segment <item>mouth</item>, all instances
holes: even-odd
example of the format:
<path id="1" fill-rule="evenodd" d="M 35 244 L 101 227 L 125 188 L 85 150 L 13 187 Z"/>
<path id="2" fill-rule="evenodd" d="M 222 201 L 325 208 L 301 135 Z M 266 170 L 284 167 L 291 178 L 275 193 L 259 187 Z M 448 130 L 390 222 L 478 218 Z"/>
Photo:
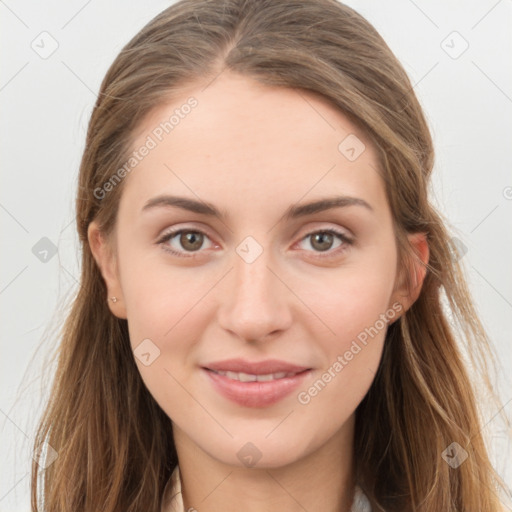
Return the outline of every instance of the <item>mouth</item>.
<path id="1" fill-rule="evenodd" d="M 313 369 L 308 369 L 292 372 L 279 372 L 263 374 L 253 374 L 242 372 L 215 370 L 203 367 L 202 371 L 209 383 L 221 396 L 243 407 L 259 408 L 271 406 L 282 400 L 300 386 L 311 373 Z"/>

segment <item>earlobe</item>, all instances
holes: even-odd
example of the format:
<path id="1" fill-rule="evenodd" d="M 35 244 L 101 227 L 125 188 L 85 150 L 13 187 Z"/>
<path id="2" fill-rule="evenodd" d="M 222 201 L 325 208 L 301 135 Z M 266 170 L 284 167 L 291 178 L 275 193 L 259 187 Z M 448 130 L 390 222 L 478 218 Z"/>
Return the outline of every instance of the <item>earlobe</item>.
<path id="1" fill-rule="evenodd" d="M 119 318 L 127 319 L 124 299 L 117 269 L 117 260 L 110 243 L 106 238 L 95 221 L 93 221 L 89 224 L 88 231 L 88 239 L 91 252 L 96 262 L 104 280 L 107 288 L 107 296 L 105 298 L 112 313 Z"/>

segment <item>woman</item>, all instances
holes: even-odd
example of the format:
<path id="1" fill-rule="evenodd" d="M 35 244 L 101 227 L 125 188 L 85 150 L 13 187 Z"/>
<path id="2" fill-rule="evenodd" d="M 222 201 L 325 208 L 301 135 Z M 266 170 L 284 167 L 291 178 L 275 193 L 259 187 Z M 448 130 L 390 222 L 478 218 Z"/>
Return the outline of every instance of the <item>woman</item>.
<path id="1" fill-rule="evenodd" d="M 42 492 L 38 484 L 39 464 L 33 463 L 32 510 L 57 511 L 285 510 L 418 511 L 501 510 L 494 486 L 498 480 L 486 453 L 473 390 L 442 301 L 443 293 L 469 347 L 489 347 L 474 310 L 448 234 L 427 196 L 434 151 L 427 124 L 404 70 L 374 28 L 353 10 L 333 0 L 229 1 L 183 0 L 160 13 L 122 50 L 104 79 L 89 126 L 77 193 L 77 226 L 83 246 L 81 286 L 65 326 L 58 371 L 48 406 L 40 426 L 35 448 L 44 443 L 59 455 L 45 470 Z"/>

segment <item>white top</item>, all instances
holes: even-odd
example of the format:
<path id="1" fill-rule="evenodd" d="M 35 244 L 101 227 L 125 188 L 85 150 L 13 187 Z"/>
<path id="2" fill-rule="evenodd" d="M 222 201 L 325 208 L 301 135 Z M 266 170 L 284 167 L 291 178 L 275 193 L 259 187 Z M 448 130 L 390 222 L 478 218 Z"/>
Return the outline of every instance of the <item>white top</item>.
<path id="1" fill-rule="evenodd" d="M 179 466 L 176 466 L 164 490 L 161 512 L 185 512 L 181 489 L 181 481 L 179 469 Z M 355 486 L 355 491 L 354 500 L 351 508 L 351 512 L 372 512 L 371 506 L 368 499 L 359 486 Z"/>

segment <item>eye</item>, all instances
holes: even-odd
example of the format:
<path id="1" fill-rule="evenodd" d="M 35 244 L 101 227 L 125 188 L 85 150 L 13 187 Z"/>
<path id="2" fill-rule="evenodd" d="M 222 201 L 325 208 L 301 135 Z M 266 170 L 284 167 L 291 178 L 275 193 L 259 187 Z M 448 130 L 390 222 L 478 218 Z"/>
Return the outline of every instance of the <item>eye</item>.
<path id="1" fill-rule="evenodd" d="M 176 256 L 194 258 L 198 256 L 193 253 L 199 253 L 206 239 L 209 239 L 208 235 L 201 230 L 185 229 L 172 230 L 164 234 L 157 242 L 166 251 Z M 301 239 L 300 243 L 310 239 L 310 246 L 318 253 L 328 253 L 327 257 L 335 256 L 345 251 L 349 246 L 353 244 L 353 240 L 344 233 L 333 229 L 313 231 Z M 330 251 L 336 238 L 340 241 L 334 251 Z"/>
<path id="2" fill-rule="evenodd" d="M 301 243 L 309 239 L 309 245 L 315 249 L 315 252 L 329 252 L 327 257 L 337 255 L 346 250 L 349 246 L 353 244 L 353 240 L 343 233 L 334 229 L 330 229 L 326 230 L 321 230 L 310 233 L 301 240 Z M 334 251 L 330 251 L 337 236 L 339 242 Z"/>
<path id="3" fill-rule="evenodd" d="M 165 233 L 156 243 L 161 244 L 163 249 L 179 257 L 196 257 L 195 254 L 186 255 L 187 252 L 191 253 L 198 252 L 202 247 L 205 240 L 210 238 L 205 233 L 199 230 L 185 229 L 181 229 Z M 178 238 L 177 235 L 181 235 Z M 170 244 L 166 242 L 171 242 Z"/>

